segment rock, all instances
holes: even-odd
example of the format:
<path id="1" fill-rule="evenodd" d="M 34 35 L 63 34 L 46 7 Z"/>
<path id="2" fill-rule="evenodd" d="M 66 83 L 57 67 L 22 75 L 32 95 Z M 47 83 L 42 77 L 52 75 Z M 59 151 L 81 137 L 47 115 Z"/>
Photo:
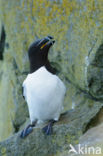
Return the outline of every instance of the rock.
<path id="1" fill-rule="evenodd" d="M 103 155 L 103 138 L 102 140 L 103 136 L 103 132 L 102 134 L 103 128 L 103 123 L 101 124 L 100 125 L 93 128 L 92 128 L 86 132 L 83 136 L 81 136 L 79 140 L 79 144 L 81 144 L 81 147 L 86 147 L 87 149 L 91 147 L 94 149 L 92 150 L 91 148 L 91 155 L 94 155 L 92 154 L 94 153 L 96 155 L 100 153 L 101 156 Z M 90 155 L 88 152 L 90 151 L 88 150 L 87 155 L 88 156 Z"/>
<path id="2" fill-rule="evenodd" d="M 102 89 L 103 91 L 102 87 L 103 89 L 102 85 L 103 81 L 103 76 L 102 72 L 103 74 L 103 68 L 102 70 L 103 64 L 103 56 L 102 58 L 103 50 L 103 42 L 99 47 L 92 62 L 90 64 L 88 68 L 88 72 L 87 77 L 89 89 L 90 94 L 91 94 L 98 99 L 102 99 L 103 98 L 103 94 Z"/>
<path id="3" fill-rule="evenodd" d="M 2 76 L 0 83 L 0 96 L 1 94 L 0 103 L 0 122 L 0 140 L 1 140 L 8 137 L 8 135 L 10 135 L 14 132 L 16 131 L 17 127 L 19 127 L 19 125 L 25 122 L 26 106 L 24 101 L 23 100 L 21 91 L 20 93 L 21 88 L 20 90 L 21 87 L 19 83 L 17 86 L 18 80 L 15 73 L 14 67 L 9 63 L 4 62 L 2 68 L 3 73 Z M 19 100 L 21 101 L 19 104 Z M 10 63 L 12 60 L 11 58 Z M 19 98 L 18 96 L 19 94 Z M 15 119 L 16 117 L 16 121 Z"/>
<path id="4" fill-rule="evenodd" d="M 0 0 L 0 21 L 3 25 L 5 29 L 6 37 L 5 49 L 3 54 L 4 58 L 0 63 L 0 121 L 0 140 L 3 140 L 23 128 L 26 123 L 28 123 L 28 113 L 27 106 L 22 96 L 22 83 L 29 71 L 29 66 L 27 52 L 29 44 L 35 40 L 43 37 L 49 34 L 55 37 L 56 42 L 49 54 L 49 58 L 52 65 L 56 68 L 61 79 L 63 80 L 67 87 L 67 92 L 64 103 L 65 107 L 65 111 L 73 108 L 76 113 L 74 113 L 73 117 L 76 120 L 73 119 L 71 131 L 67 127 L 67 131 L 63 128 L 63 124 L 68 127 L 72 124 L 68 123 L 65 124 L 66 121 L 63 121 L 60 134 L 65 133 L 65 134 L 70 133 L 70 137 L 72 134 L 72 130 L 74 133 L 74 124 L 80 131 L 82 133 L 86 131 L 90 125 L 93 126 L 91 122 L 96 116 L 101 109 L 103 104 L 102 99 L 103 101 L 103 73 L 102 67 L 103 63 L 102 46 L 103 44 L 102 25 L 102 0 L 96 0 L 88 1 L 90 0 L 60 1 L 48 1 L 48 2 L 39 0 L 35 1 L 13 0 L 14 1 L 6 0 Z M 18 137 L 15 136 L 6 141 L 3 143 L 7 146 L 9 154 L 9 148 L 17 150 L 16 146 L 19 146 L 21 154 L 26 151 L 27 145 L 24 151 L 21 151 L 26 143 L 24 139 L 23 144 L 18 145 L 19 142 L 16 143 Z M 41 143 L 39 147 L 39 145 L 37 139 L 42 134 L 38 132 L 36 142 L 37 140 L 36 144 L 34 139 L 33 141 L 37 150 L 41 148 L 42 143 L 45 147 L 44 138 L 41 138 Z M 65 140 L 61 144 L 63 143 L 63 148 L 69 146 L 64 144 Z M 29 137 L 32 139 L 27 138 L 28 142 L 35 138 Z M 34 147 L 28 145 L 30 150 Z M 56 128 L 59 129 L 60 128 L 57 124 Z M 74 136 L 78 136 L 75 131 Z M 7 145 L 10 140 L 11 144 Z M 52 145 L 51 150 L 52 151 L 53 144 L 49 144 Z M 60 150 L 57 150 L 59 154 L 60 154 Z M 57 136 L 58 138 L 63 136 Z"/>
<path id="5" fill-rule="evenodd" d="M 15 1 L 10 3 L 9 0 L 5 1 L 1 0 L 1 10 L 5 13 L 1 15 L 1 19 L 4 21 L 7 35 L 7 41 L 10 45 L 10 54 L 14 57 L 18 67 L 21 72 L 27 70 L 27 62 L 24 61 L 28 46 L 30 43 L 38 38 L 43 36 L 43 37 L 47 35 L 47 33 L 53 35 L 57 42 L 54 47 L 51 54 L 50 53 L 50 58 L 51 62 L 56 62 L 60 70 L 62 75 L 63 75 L 74 84 L 84 90 L 91 93 L 92 95 L 97 97 L 96 93 L 93 93 L 97 91 L 91 91 L 91 88 L 89 86 L 88 77 L 91 77 L 92 71 L 88 72 L 88 68 L 96 58 L 99 52 L 98 51 L 99 47 L 103 44 L 102 25 L 102 0 L 94 2 L 94 0 L 90 2 L 88 0 L 78 1 L 71 1 L 67 2 L 63 1 L 59 5 L 58 2 L 53 2 L 53 1 L 46 3 L 41 1 L 35 2 Z M 38 2 L 41 9 L 38 13 Z M 55 25 L 55 21 L 59 25 L 58 29 Z M 10 26 L 9 23 L 12 16 L 12 20 Z M 102 79 L 101 74 L 99 79 Z M 43 6 L 44 5 L 47 7 L 43 8 Z M 53 17 L 55 13 L 55 18 Z M 11 38 L 11 34 L 12 36 L 12 41 Z M 95 65 L 98 66 L 98 63 Z M 101 58 L 100 61 L 101 63 Z M 95 88 L 95 83 L 94 86 Z"/>
<path id="6" fill-rule="evenodd" d="M 11 137 L 10 137 L 6 140 L 2 142 L 0 142 L 0 154 L 4 154 L 9 156 L 13 155 L 12 156 L 16 155 L 17 156 L 28 156 L 28 155 L 32 156 L 36 155 L 45 156 L 52 155 L 56 156 L 58 155 L 62 155 L 67 152 L 69 155 L 70 144 L 74 144 L 73 145 L 78 143 L 78 139 L 82 133 L 82 130 L 84 126 L 84 119 L 86 123 L 87 121 L 87 117 L 86 119 L 87 111 L 84 112 L 84 117 L 79 114 L 78 113 L 79 109 L 78 111 L 72 110 L 73 111 L 69 111 L 61 116 L 60 121 L 56 123 L 53 127 L 53 134 L 50 136 L 45 136 L 43 133 L 41 128 L 43 127 L 43 126 L 39 128 L 34 128 L 32 133 L 24 139 L 21 139 L 20 136 L 20 132 Z"/>
<path id="7" fill-rule="evenodd" d="M 75 146 L 74 147 L 75 149 L 79 154 L 74 154 L 76 153 L 71 152 L 71 156 L 76 156 L 74 155 L 79 156 L 81 156 L 79 155 L 83 153 L 81 153 L 82 152 L 87 156 L 92 155 L 96 155 L 98 154 L 102 156 L 103 154 L 103 138 L 102 140 L 103 136 L 103 132 L 102 134 L 103 128 L 103 122 L 101 122 L 101 125 L 100 123 L 99 125 L 89 129 L 89 130 L 80 137 L 78 141 L 79 143 Z M 97 123 L 99 123 L 98 121 L 98 119 L 100 120 L 99 116 L 100 117 L 102 114 L 102 119 L 103 118 L 103 114 L 102 113 L 101 115 L 102 111 L 103 111 L 102 109 L 100 112 L 100 114 L 98 114 Z M 81 152 L 80 152 L 79 148 L 80 149 L 79 147 L 81 147 L 82 151 Z M 88 149 L 91 148 L 91 150 Z"/>
<path id="8" fill-rule="evenodd" d="M 101 123 L 101 124 L 88 130 L 84 135 L 80 137 L 79 142 L 79 143 L 83 145 L 84 144 L 88 145 L 89 146 L 93 146 L 99 143 L 100 145 L 102 143 L 103 145 L 103 138 L 102 140 L 103 136 L 103 132 L 102 134 L 103 127 L 103 123 Z"/>
<path id="9" fill-rule="evenodd" d="M 79 138 L 87 128 L 87 126 L 90 122 L 98 113 L 102 108 L 101 103 L 97 102 L 95 102 L 93 103 L 93 100 L 89 99 L 86 94 L 82 93 L 79 92 L 76 96 L 74 102 L 74 104 L 77 100 L 79 98 L 79 105 L 76 106 L 76 109 L 72 109 L 61 115 L 59 122 L 56 123 L 53 127 L 53 135 L 49 136 L 45 136 L 42 132 L 42 127 L 45 125 L 40 126 L 40 125 L 35 128 L 34 129 L 32 133 L 24 139 L 20 139 L 20 132 L 19 132 L 14 135 L 10 137 L 6 140 L 0 143 L 0 151 L 2 154 L 2 151 L 9 156 L 14 155 L 21 156 L 25 155 L 26 156 L 31 155 L 29 156 L 39 155 L 46 156 L 50 155 L 59 156 L 59 155 L 64 156 L 69 155 L 70 144 L 76 145 L 79 141 Z M 88 99 L 86 102 L 85 99 Z M 79 97 L 83 97 L 80 99 Z M 89 104 L 91 104 L 92 102 L 92 105 Z M 82 105 L 82 110 L 81 108 Z M 84 102 L 85 100 L 85 104 Z"/>

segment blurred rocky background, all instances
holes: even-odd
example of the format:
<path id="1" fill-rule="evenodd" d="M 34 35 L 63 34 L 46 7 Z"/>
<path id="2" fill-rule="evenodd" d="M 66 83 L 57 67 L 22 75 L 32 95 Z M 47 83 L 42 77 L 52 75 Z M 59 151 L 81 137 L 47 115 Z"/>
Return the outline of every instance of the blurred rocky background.
<path id="1" fill-rule="evenodd" d="M 59 155 L 63 156 L 72 155 L 68 153 L 70 144 L 76 145 L 76 144 L 85 142 L 85 144 L 96 145 L 97 141 L 96 138 L 99 137 L 98 145 L 103 145 L 102 137 L 99 136 L 102 132 L 103 118 L 103 0 L 43 0 L 0 0 L 0 142 L 0 156 L 4 155 L 11 156 L 32 156 L 36 155 L 41 156 L 54 156 Z M 41 128 L 35 128 L 32 134 L 22 141 L 19 137 L 19 131 L 24 128 L 24 126 L 28 124 L 29 118 L 27 106 L 22 96 L 22 83 L 29 72 L 29 67 L 27 51 L 30 44 L 37 39 L 49 35 L 55 38 L 56 42 L 49 54 L 49 59 L 53 67 L 55 67 L 59 76 L 64 82 L 67 88 L 67 91 L 64 103 L 64 112 L 67 111 L 67 113 L 61 116 L 60 121 L 54 125 L 54 132 L 52 136 L 45 136 L 42 133 Z M 91 138 L 91 134 L 93 135 L 92 140 L 88 144 L 88 138 Z M 95 127 L 97 132 L 95 134 Z"/>

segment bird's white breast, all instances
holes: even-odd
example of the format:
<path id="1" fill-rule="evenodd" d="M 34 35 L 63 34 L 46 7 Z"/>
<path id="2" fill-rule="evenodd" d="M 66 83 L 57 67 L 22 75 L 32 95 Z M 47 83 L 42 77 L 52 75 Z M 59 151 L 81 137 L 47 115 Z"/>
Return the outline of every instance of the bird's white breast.
<path id="1" fill-rule="evenodd" d="M 60 113 L 61 113 L 63 101 L 66 90 L 66 89 L 63 83 L 57 76 L 52 74 L 45 69 L 45 67 L 41 67 L 35 72 L 31 74 L 29 74 L 23 83 L 23 87 L 24 89 L 23 93 L 28 105 L 31 122 L 35 121 L 37 118 L 37 120 L 41 120 L 43 121 L 53 119 L 58 120 Z"/>

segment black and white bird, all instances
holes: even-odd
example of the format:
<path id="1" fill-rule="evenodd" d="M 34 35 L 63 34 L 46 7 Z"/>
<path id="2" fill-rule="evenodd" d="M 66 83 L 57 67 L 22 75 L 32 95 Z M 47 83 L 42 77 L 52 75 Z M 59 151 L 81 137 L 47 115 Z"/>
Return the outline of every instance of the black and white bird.
<path id="1" fill-rule="evenodd" d="M 30 74 L 28 74 L 26 79 L 24 80 L 23 85 L 23 95 L 26 101 L 28 106 L 31 124 L 26 127 L 21 133 L 20 137 L 23 138 L 29 134 L 33 129 L 37 122 L 42 122 L 49 121 L 49 124 L 43 128 L 43 132 L 48 135 L 52 133 L 52 126 L 55 121 L 58 121 L 63 107 L 63 102 L 66 91 L 66 88 L 64 84 L 60 79 L 59 77 L 55 75 L 55 71 L 51 66 L 48 59 L 48 53 L 50 48 L 55 42 L 53 38 L 54 37 L 48 36 L 44 38 L 39 40 L 38 40 L 30 45 L 28 52 L 30 64 Z"/>

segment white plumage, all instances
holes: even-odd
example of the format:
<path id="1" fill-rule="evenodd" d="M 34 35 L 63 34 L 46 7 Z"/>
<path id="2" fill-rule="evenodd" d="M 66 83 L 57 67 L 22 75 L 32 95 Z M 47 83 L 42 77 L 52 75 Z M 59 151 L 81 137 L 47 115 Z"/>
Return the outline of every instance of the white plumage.
<path id="1" fill-rule="evenodd" d="M 59 118 L 60 114 L 62 110 L 64 97 L 66 90 L 66 89 L 62 81 L 55 75 L 54 75 L 48 71 L 47 70 L 43 65 L 42 67 L 37 70 L 34 72 L 30 74 L 28 74 L 27 78 L 24 80 L 23 85 L 23 94 L 28 105 L 29 112 L 31 123 L 35 122 L 36 120 L 40 121 L 44 121 L 53 119 L 57 121 Z"/>

